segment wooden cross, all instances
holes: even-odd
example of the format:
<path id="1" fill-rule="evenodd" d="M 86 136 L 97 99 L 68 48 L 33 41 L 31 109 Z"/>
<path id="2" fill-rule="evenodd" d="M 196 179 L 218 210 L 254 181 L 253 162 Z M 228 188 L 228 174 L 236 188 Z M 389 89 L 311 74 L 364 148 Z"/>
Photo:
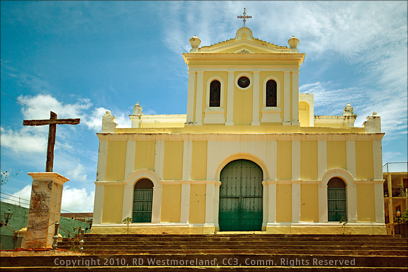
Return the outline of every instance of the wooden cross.
<path id="1" fill-rule="evenodd" d="M 42 120 L 24 120 L 23 123 L 24 126 L 36 126 L 49 125 L 48 146 L 47 151 L 46 172 L 53 172 L 54 147 L 55 143 L 56 135 L 56 125 L 59 124 L 66 124 L 75 125 L 80 123 L 80 119 L 79 118 L 75 119 L 57 119 L 57 114 L 51 111 L 50 112 L 50 119 Z"/>
<path id="2" fill-rule="evenodd" d="M 246 8 L 244 8 L 244 11 L 243 16 L 237 16 L 238 19 L 243 19 L 243 24 L 245 28 L 245 23 L 247 18 L 252 18 L 252 16 L 246 16 Z"/>

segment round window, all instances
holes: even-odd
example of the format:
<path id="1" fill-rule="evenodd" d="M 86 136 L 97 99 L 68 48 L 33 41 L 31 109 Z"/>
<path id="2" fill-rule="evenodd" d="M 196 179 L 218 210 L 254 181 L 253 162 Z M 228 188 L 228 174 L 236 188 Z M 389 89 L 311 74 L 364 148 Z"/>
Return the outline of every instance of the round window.
<path id="1" fill-rule="evenodd" d="M 250 84 L 250 81 L 248 77 L 244 76 L 243 76 L 238 79 L 238 83 L 239 87 L 243 88 L 247 88 Z"/>

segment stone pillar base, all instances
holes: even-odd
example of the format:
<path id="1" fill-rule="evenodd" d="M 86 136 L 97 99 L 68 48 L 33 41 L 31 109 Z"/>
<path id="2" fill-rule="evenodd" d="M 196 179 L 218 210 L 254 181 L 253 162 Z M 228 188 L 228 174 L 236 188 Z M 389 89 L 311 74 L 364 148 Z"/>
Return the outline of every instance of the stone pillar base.
<path id="1" fill-rule="evenodd" d="M 36 173 L 28 173 L 33 179 L 30 205 L 25 242 L 25 248 L 51 248 L 52 246 L 54 232 L 55 228 L 54 223 L 59 222 L 60 218 L 61 202 L 62 198 L 63 184 L 70 179 L 68 179 L 57 173 L 53 172 L 40 172 Z"/>

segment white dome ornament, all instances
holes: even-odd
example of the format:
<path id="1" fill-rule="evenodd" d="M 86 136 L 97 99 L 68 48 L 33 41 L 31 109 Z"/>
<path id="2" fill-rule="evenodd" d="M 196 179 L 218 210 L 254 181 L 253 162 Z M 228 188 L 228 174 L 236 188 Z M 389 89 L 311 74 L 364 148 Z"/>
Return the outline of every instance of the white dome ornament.
<path id="1" fill-rule="evenodd" d="M 298 53 L 297 47 L 299 43 L 299 39 L 294 36 L 292 36 L 288 41 L 288 43 L 290 47 L 290 52 Z"/>
<path id="2" fill-rule="evenodd" d="M 189 41 L 192 48 L 190 51 L 190 53 L 196 53 L 198 52 L 198 48 L 201 42 L 201 41 L 195 34 Z"/>

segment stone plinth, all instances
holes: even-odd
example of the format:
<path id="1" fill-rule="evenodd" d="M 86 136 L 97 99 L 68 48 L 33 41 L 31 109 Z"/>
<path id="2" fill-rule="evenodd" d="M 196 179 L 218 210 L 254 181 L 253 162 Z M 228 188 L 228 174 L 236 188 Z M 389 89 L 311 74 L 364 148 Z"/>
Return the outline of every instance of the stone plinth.
<path id="1" fill-rule="evenodd" d="M 68 179 L 57 173 L 53 172 L 41 172 L 37 173 L 28 173 L 33 179 L 31 196 L 29 214 L 28 218 L 27 231 L 25 239 L 25 248 L 51 248 L 52 246 L 54 232 L 55 228 L 54 223 L 59 221 L 60 215 L 63 185 Z"/>

